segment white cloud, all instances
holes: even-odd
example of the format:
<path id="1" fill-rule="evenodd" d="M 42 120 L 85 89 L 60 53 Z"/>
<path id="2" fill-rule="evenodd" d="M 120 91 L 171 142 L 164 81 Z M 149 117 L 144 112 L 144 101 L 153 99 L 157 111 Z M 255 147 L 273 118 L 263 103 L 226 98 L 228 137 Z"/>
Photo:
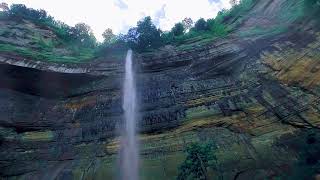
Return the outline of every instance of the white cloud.
<path id="1" fill-rule="evenodd" d="M 115 0 L 115 2 L 114 2 L 116 6 L 122 9 L 128 9 L 128 5 L 122 0 Z"/>
<path id="2" fill-rule="evenodd" d="M 4 0 L 9 4 L 15 3 L 16 4 L 21 3 L 36 9 L 44 9 L 58 20 L 60 20 L 72 26 L 79 22 L 83 22 L 91 26 L 97 38 L 100 40 L 103 39 L 101 35 L 106 28 L 112 28 L 115 33 L 125 33 L 129 27 L 136 25 L 136 22 L 145 16 L 150 16 L 154 19 L 156 24 L 160 26 L 161 29 L 165 30 L 169 30 L 175 23 L 180 21 L 186 17 L 190 17 L 195 21 L 201 17 L 206 18 L 211 18 L 215 16 L 220 9 L 230 7 L 229 0 L 192 0 L 188 1 L 184 0 L 92 0 L 88 1 L 82 0 L 32 0 Z"/>

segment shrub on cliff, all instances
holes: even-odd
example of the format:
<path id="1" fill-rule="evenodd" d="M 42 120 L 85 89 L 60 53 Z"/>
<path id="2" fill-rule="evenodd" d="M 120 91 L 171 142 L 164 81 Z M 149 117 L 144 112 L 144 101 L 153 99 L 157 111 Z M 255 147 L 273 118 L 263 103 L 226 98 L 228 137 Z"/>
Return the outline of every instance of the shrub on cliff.
<path id="1" fill-rule="evenodd" d="M 210 33 L 214 35 L 215 37 L 219 37 L 227 35 L 229 31 L 229 27 L 218 21 L 214 19 L 208 19 L 207 21 L 208 27 L 210 31 Z"/>
<path id="2" fill-rule="evenodd" d="M 186 156 L 186 158 L 179 168 L 178 172 L 179 172 L 177 179 L 179 180 L 192 179 L 208 179 L 207 174 L 207 168 L 212 167 L 210 168 L 215 168 L 216 164 L 215 164 L 217 159 L 213 152 L 215 147 L 213 143 L 194 143 L 189 146 L 187 146 L 185 150 Z"/>

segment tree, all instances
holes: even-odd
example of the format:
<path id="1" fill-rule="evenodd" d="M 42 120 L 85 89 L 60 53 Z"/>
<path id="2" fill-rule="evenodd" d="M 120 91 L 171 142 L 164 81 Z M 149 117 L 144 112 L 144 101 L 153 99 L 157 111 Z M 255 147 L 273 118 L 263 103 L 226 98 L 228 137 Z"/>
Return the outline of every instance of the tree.
<path id="1" fill-rule="evenodd" d="M 208 179 L 207 174 L 207 168 L 215 166 L 216 159 L 217 159 L 215 155 L 213 153 L 214 147 L 212 143 L 194 143 L 187 147 L 185 151 L 187 156 L 185 160 L 182 164 L 179 169 L 179 173 L 177 179 L 179 180 L 183 180 L 191 178 L 192 179 L 203 179 L 207 180 Z"/>
<path id="2" fill-rule="evenodd" d="M 2 11 L 9 11 L 9 8 L 7 3 L 3 2 L 4 3 L 0 3 L 0 9 L 2 9 Z"/>
<path id="3" fill-rule="evenodd" d="M 193 24 L 193 20 L 190 18 L 184 18 L 184 20 L 182 22 L 183 25 L 185 30 L 188 30 L 192 28 Z"/>
<path id="4" fill-rule="evenodd" d="M 25 5 L 21 4 L 13 4 L 8 11 L 8 15 L 17 19 L 25 19 L 33 21 L 34 23 L 38 23 L 48 25 L 54 25 L 55 22 L 54 21 L 53 17 L 49 16 L 48 15 L 46 11 L 42 9 L 40 10 L 36 10 L 31 8 L 27 8 Z"/>
<path id="5" fill-rule="evenodd" d="M 205 19 L 201 18 L 195 23 L 195 25 L 194 29 L 197 31 L 205 31 L 209 29 L 208 25 Z"/>
<path id="6" fill-rule="evenodd" d="M 21 4 L 12 4 L 10 8 L 9 14 L 12 16 L 19 17 L 23 17 L 21 16 L 26 15 L 28 14 L 27 10 L 28 11 L 27 7 L 25 5 Z"/>
<path id="7" fill-rule="evenodd" d="M 72 28 L 71 29 L 71 34 L 75 39 L 76 40 L 83 46 L 88 47 L 94 47 L 96 44 L 96 40 L 93 34 L 92 30 L 89 25 L 88 25 L 84 23 L 78 23 Z"/>
<path id="8" fill-rule="evenodd" d="M 128 43 L 130 47 L 136 50 L 141 52 L 150 49 L 158 48 L 162 45 L 161 34 L 161 30 L 156 28 L 156 26 L 152 23 L 151 18 L 150 16 L 146 17 L 142 20 L 138 21 L 137 26 L 137 27 L 129 29 L 128 34 L 126 35 L 124 40 Z"/>
<path id="9" fill-rule="evenodd" d="M 172 28 L 171 32 L 172 32 L 174 36 L 180 36 L 184 34 L 185 30 L 184 25 L 183 27 L 183 23 L 176 23 L 174 27 Z"/>
<path id="10" fill-rule="evenodd" d="M 88 25 L 84 23 L 79 23 L 75 25 L 73 29 L 73 33 L 78 37 L 79 37 L 79 38 L 90 34 L 91 33 L 92 33 L 91 27 Z"/>
<path id="11" fill-rule="evenodd" d="M 102 35 L 104 39 L 104 42 L 108 44 L 109 44 L 115 41 L 116 37 L 113 33 L 112 29 L 109 28 L 105 30 Z"/>
<path id="12" fill-rule="evenodd" d="M 157 30 L 156 26 L 152 23 L 150 15 L 149 17 L 144 18 L 144 20 L 138 22 L 137 27 L 137 31 L 139 35 L 138 40 L 138 46 L 140 50 L 143 50 L 145 48 L 156 48 L 160 46 L 161 44 L 161 38 L 160 36 L 161 32 L 158 28 Z"/>
<path id="13" fill-rule="evenodd" d="M 138 35 L 137 28 L 138 27 L 134 27 L 129 29 L 127 34 L 121 37 L 122 40 L 128 44 L 128 46 L 134 49 L 137 47 L 139 34 Z"/>

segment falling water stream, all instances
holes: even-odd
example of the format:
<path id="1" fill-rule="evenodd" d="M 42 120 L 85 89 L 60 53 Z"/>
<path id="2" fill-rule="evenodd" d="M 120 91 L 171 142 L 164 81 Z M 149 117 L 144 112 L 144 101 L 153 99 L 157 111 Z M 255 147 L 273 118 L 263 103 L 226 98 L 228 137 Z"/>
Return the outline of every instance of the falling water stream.
<path id="1" fill-rule="evenodd" d="M 124 92 L 123 108 L 125 113 L 125 118 L 124 131 L 121 140 L 120 154 L 121 166 L 121 179 L 126 180 L 138 180 L 138 149 L 136 133 L 136 96 L 135 81 L 132 65 L 132 50 L 128 50 L 126 60 L 125 69 Z"/>

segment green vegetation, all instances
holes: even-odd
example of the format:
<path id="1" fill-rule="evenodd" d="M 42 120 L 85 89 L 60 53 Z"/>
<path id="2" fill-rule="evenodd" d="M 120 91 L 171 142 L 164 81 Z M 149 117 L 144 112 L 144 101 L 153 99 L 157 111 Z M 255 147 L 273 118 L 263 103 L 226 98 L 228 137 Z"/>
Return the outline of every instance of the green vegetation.
<path id="1" fill-rule="evenodd" d="M 309 13 L 316 14 L 314 13 L 319 13 L 320 11 L 320 0 L 305 0 L 305 4 L 307 9 L 312 12 Z"/>
<path id="2" fill-rule="evenodd" d="M 110 51 L 114 46 L 125 45 L 131 48 L 136 51 L 141 52 L 146 52 L 169 44 L 174 45 L 179 45 L 183 44 L 188 41 L 191 41 L 199 39 L 211 39 L 219 37 L 226 36 L 229 31 L 228 27 L 227 27 L 222 24 L 217 22 L 212 19 L 207 21 L 202 18 L 196 22 L 195 27 L 191 29 L 192 25 L 192 21 L 190 18 L 186 18 L 183 22 L 176 23 L 174 27 L 168 32 L 163 32 L 155 27 L 150 17 L 147 17 L 137 23 L 137 27 L 131 28 L 126 35 L 121 35 L 117 36 L 113 42 L 109 43 L 109 41 L 105 40 L 100 49 L 99 52 L 104 51 Z M 185 32 L 190 29 L 188 33 Z"/>
<path id="3" fill-rule="evenodd" d="M 196 32 L 209 30 L 209 29 L 208 25 L 209 26 L 207 22 L 202 18 L 200 18 L 195 24 L 194 28 L 194 32 L 195 30 Z"/>
<path id="4" fill-rule="evenodd" d="M 257 36 L 264 37 L 268 37 L 276 35 L 284 32 L 287 31 L 287 27 L 283 26 L 276 26 L 269 29 L 264 28 L 256 26 L 248 30 L 243 32 L 240 32 L 240 36 L 243 37 Z"/>
<path id="5" fill-rule="evenodd" d="M 183 23 L 176 23 L 174 27 L 172 28 L 171 32 L 172 32 L 174 36 L 180 36 L 184 34 L 185 30 Z"/>
<path id="6" fill-rule="evenodd" d="M 2 15 L 2 19 L 13 19 L 17 21 L 28 20 L 40 26 L 48 27 L 56 33 L 60 38 L 66 42 L 72 43 L 74 45 L 92 48 L 96 46 L 96 40 L 92 32 L 91 28 L 87 25 L 83 23 L 76 24 L 73 28 L 59 21 L 55 21 L 53 17 L 47 14 L 46 10 L 36 10 L 31 8 L 27 8 L 24 4 L 13 4 L 8 11 L 4 11 Z"/>
<path id="7" fill-rule="evenodd" d="M 213 152 L 214 152 L 215 145 L 212 143 L 194 143 L 188 146 L 187 146 L 185 151 L 186 155 L 186 159 L 185 160 L 181 165 L 179 169 L 179 173 L 177 178 L 178 180 L 193 179 L 208 179 L 207 174 L 208 176 L 207 169 L 207 168 L 211 168 L 215 169 L 216 167 L 216 161 L 217 159 Z"/>
<path id="8" fill-rule="evenodd" d="M 193 26 L 193 20 L 190 18 L 185 18 L 182 22 L 183 26 L 185 30 L 190 30 Z"/>
<path id="9" fill-rule="evenodd" d="M 307 15 L 312 17 L 315 16 L 319 23 L 320 21 L 319 17 L 320 9 L 320 0 L 304 0 L 305 7 L 305 11 Z"/>
<path id="10" fill-rule="evenodd" d="M 0 42 L 1 46 L 0 51 L 10 53 L 14 53 L 26 57 L 39 60 L 61 62 L 82 62 L 100 55 L 104 55 L 112 53 L 121 53 L 130 47 L 137 52 L 144 52 L 159 48 L 165 45 L 173 45 L 178 46 L 186 44 L 190 42 L 206 43 L 213 39 L 226 36 L 232 29 L 228 22 L 229 18 L 249 10 L 255 0 L 242 0 L 240 4 L 235 6 L 230 10 L 222 10 L 215 19 L 206 20 L 201 18 L 193 25 L 192 19 L 186 18 L 181 22 L 176 23 L 174 27 L 168 32 L 163 32 L 154 25 L 150 17 L 146 17 L 138 22 L 136 27 L 129 29 L 128 34 L 115 36 L 110 28 L 103 32 L 104 42 L 98 45 L 90 27 L 84 23 L 80 23 L 72 27 L 67 25 L 62 22 L 57 21 L 43 10 L 36 10 L 21 4 L 14 4 L 0 15 L 0 20 L 14 20 L 20 22 L 27 20 L 45 29 L 48 28 L 56 34 L 58 39 L 53 38 L 49 39 L 39 38 L 35 35 L 32 43 L 38 46 L 38 48 L 17 47 L 13 44 L 9 44 Z M 70 52 L 62 55 L 53 52 L 60 46 Z M 9 32 L 0 32 L 2 36 L 11 36 Z"/>
<path id="11" fill-rule="evenodd" d="M 234 5 L 230 10 L 224 10 L 220 11 L 215 19 L 216 21 L 221 22 L 226 22 L 235 18 L 237 20 L 246 14 L 255 4 L 258 0 L 241 0 L 239 4 Z"/>
<path id="12" fill-rule="evenodd" d="M 11 42 L 0 41 L 0 51 L 38 60 L 58 62 L 84 62 L 98 56 L 112 54 L 120 54 L 130 48 L 138 52 L 147 52 L 168 45 L 176 46 L 181 49 L 187 49 L 195 44 L 202 45 L 207 43 L 217 38 L 225 37 L 236 28 L 245 20 L 248 13 L 259 0 L 241 0 L 239 4 L 234 3 L 234 6 L 229 10 L 221 10 L 215 18 L 206 20 L 201 18 L 194 23 L 191 18 L 186 18 L 182 21 L 175 24 L 173 28 L 167 32 L 163 32 L 154 25 L 150 17 L 146 17 L 138 22 L 136 27 L 129 29 L 128 33 L 124 35 L 114 35 L 111 29 L 108 28 L 103 34 L 104 42 L 99 44 L 96 40 L 90 27 L 83 23 L 76 24 L 73 28 L 62 22 L 57 21 L 44 10 L 36 10 L 21 4 L 13 4 L 10 8 L 6 7 L 0 14 L 0 20 L 5 21 L 12 20 L 17 23 L 17 29 L 22 27 L 18 24 L 30 22 L 34 24 L 40 29 L 50 30 L 56 35 L 45 39 L 41 34 L 36 32 L 31 35 L 26 32 L 23 36 L 31 37 L 32 41 L 27 45 L 18 45 Z M 288 30 L 280 22 L 294 22 L 307 16 L 316 17 L 320 12 L 320 0 L 303 0 L 299 1 L 286 1 L 282 8 L 285 10 L 278 16 L 279 24 L 267 29 L 259 26 L 253 27 L 239 33 L 243 37 L 249 37 L 255 35 L 266 37 L 278 34 Z M 0 36 L 7 38 L 17 39 L 17 33 L 9 28 L 0 28 Z M 35 31 L 27 27 L 25 31 Z M 65 51 L 62 53 L 58 52 Z"/>
<path id="13" fill-rule="evenodd" d="M 156 28 L 156 26 L 152 23 L 151 19 L 152 18 L 148 16 L 138 22 L 136 27 L 129 29 L 128 34 L 124 36 L 123 41 L 127 42 L 130 47 L 135 50 L 139 52 L 145 51 L 150 49 L 154 49 L 159 47 L 162 45 L 161 40 L 161 30 Z"/>
<path id="14" fill-rule="evenodd" d="M 239 18 L 245 15 L 254 5 L 257 0 L 242 0 L 239 4 L 234 6 L 229 10 L 223 10 L 219 12 L 216 18 L 212 19 L 204 20 L 206 19 L 200 18 L 195 24 L 192 28 L 193 21 L 188 18 L 184 19 L 181 24 L 187 24 L 187 28 L 184 29 L 190 29 L 189 32 L 181 34 L 182 33 L 175 33 L 177 28 L 173 28 L 170 32 L 164 33 L 162 34 L 164 44 L 170 44 L 180 46 L 178 45 L 188 44 L 188 42 L 198 42 L 199 44 L 208 42 L 216 38 L 227 36 L 236 26 L 236 25 L 241 23 Z M 232 19 L 237 18 L 236 21 Z"/>
<path id="15" fill-rule="evenodd" d="M 95 57 L 95 48 L 97 47 L 97 43 L 90 27 L 84 23 L 80 23 L 72 27 L 69 26 L 59 21 L 55 21 L 53 17 L 49 16 L 46 11 L 29 8 L 22 4 L 13 4 L 12 6 L 4 11 L 0 12 L 0 20 L 4 22 L 11 22 L 10 25 L 3 26 L 0 31 L 0 36 L 7 38 L 0 41 L 0 52 L 16 55 L 36 60 L 58 62 L 83 62 Z M 53 32 L 54 34 L 46 33 L 47 30 Z"/>
<path id="16" fill-rule="evenodd" d="M 114 35 L 112 29 L 109 28 L 105 30 L 102 35 L 104 39 L 104 43 L 107 44 L 111 44 L 115 42 L 116 40 L 116 35 Z"/>
<path id="17" fill-rule="evenodd" d="M 240 4 L 235 6 L 229 10 L 222 10 L 215 19 L 210 19 L 206 20 L 201 17 L 198 21 L 197 20 L 193 28 L 193 22 L 191 18 L 186 18 L 181 22 L 176 23 L 172 29 L 168 32 L 163 32 L 155 27 L 150 17 L 146 17 L 146 18 L 138 22 L 137 27 L 131 28 L 126 35 L 119 35 L 116 40 L 111 43 L 103 44 L 99 51 L 109 51 L 113 45 L 119 46 L 119 44 L 125 44 L 136 51 L 140 52 L 144 52 L 152 50 L 161 47 L 165 45 L 173 45 L 178 46 L 186 44 L 190 42 L 206 43 L 216 38 L 223 37 L 229 34 L 235 26 L 231 22 L 229 25 L 229 21 L 238 15 L 243 15 L 249 11 L 253 7 L 255 0 L 242 0 Z"/>
<path id="18" fill-rule="evenodd" d="M 74 63 L 83 62 L 89 59 L 95 58 L 94 57 L 94 51 L 90 49 L 88 49 L 76 50 L 80 53 L 76 53 L 66 56 L 58 56 L 54 53 L 50 51 L 43 50 L 39 51 L 35 51 L 29 48 L 25 47 L 21 47 L 13 45 L 0 43 L 0 52 L 2 52 L 10 54 L 18 55 L 22 57 L 29 58 L 34 60 L 54 62 L 69 63 Z"/>

